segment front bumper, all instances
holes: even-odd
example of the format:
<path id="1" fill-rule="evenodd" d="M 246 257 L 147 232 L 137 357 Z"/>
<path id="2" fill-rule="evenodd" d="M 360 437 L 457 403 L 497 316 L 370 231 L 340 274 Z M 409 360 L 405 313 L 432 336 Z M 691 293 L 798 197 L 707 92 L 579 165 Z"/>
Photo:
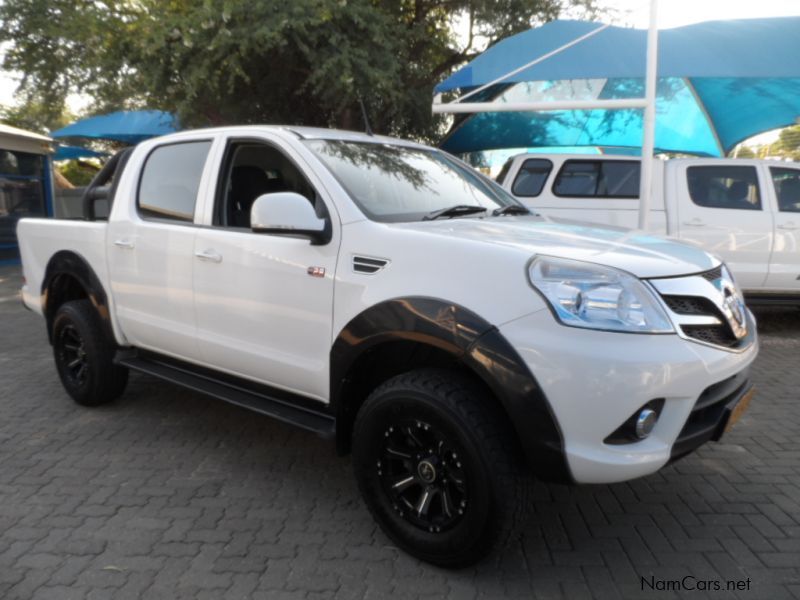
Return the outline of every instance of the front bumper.
<path id="1" fill-rule="evenodd" d="M 561 432 L 566 460 L 572 479 L 579 483 L 609 483 L 627 480 L 653 473 L 675 458 L 718 436 L 734 399 L 725 394 L 748 389 L 738 387 L 714 398 L 714 411 L 694 411 L 705 391 L 738 376 L 739 385 L 747 380 L 744 374 L 757 355 L 758 345 L 755 332 L 749 345 L 734 352 L 691 341 L 674 334 L 653 335 L 604 332 L 563 326 L 555 321 L 549 311 L 543 310 L 502 325 L 499 329 L 504 338 L 512 345 L 535 378 L 547 400 Z M 653 432 L 646 439 L 626 444 L 608 444 L 603 441 L 647 402 L 663 398 L 664 404 Z M 697 415 L 703 432 L 688 429 L 691 415 Z"/>

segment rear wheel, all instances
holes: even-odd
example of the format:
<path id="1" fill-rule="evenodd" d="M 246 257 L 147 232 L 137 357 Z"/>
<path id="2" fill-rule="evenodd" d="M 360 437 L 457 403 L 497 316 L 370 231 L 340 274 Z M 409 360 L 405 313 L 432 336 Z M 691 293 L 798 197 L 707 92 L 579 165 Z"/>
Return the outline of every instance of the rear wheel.
<path id="1" fill-rule="evenodd" d="M 59 376 L 65 389 L 78 404 L 89 406 L 97 406 L 111 401 L 121 395 L 127 385 L 128 369 L 114 365 L 112 361 L 115 348 L 114 342 L 108 339 L 96 311 L 89 300 L 78 300 L 65 303 L 58 310 L 54 319 L 52 337 L 55 362 Z"/>
<path id="2" fill-rule="evenodd" d="M 519 525 L 526 510 L 530 480 L 520 470 L 520 457 L 512 442 L 515 438 L 504 418 L 473 380 L 454 372 L 425 369 L 401 375 L 386 382 L 373 392 L 359 411 L 354 428 L 353 451 L 355 473 L 363 496 L 371 512 L 388 536 L 403 549 L 422 560 L 442 566 L 457 567 L 472 564 L 506 540 Z"/>

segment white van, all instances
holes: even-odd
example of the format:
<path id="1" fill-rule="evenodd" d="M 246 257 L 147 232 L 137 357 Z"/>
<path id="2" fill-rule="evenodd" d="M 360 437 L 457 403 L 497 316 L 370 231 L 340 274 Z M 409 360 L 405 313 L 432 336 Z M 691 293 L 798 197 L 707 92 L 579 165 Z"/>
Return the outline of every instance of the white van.
<path id="1" fill-rule="evenodd" d="M 800 164 L 765 160 L 694 158 L 688 159 L 655 160 L 649 224 L 649 231 L 670 235 L 695 244 L 720 256 L 730 267 L 751 301 L 800 302 Z M 638 226 L 640 159 L 620 156 L 520 154 L 508 160 L 497 178 L 499 183 L 528 206 L 546 215 L 633 228 Z"/>

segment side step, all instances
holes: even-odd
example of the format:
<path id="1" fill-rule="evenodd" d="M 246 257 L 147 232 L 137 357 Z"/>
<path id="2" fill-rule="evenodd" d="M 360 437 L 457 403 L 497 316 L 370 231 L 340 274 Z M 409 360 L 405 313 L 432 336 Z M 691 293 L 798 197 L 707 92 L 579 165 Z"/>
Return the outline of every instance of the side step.
<path id="1" fill-rule="evenodd" d="M 152 353 L 133 350 L 119 350 L 114 359 L 115 364 L 171 382 L 181 386 L 225 401 L 316 433 L 325 438 L 334 438 L 336 429 L 335 418 L 323 410 L 316 409 L 311 406 L 315 401 L 291 393 L 227 375 L 208 369 Z"/>

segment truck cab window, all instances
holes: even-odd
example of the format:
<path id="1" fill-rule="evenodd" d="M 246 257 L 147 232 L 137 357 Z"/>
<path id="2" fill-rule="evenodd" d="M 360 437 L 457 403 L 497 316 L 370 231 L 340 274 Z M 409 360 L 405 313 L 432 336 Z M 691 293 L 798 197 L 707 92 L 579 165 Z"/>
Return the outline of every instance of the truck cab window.
<path id="1" fill-rule="evenodd" d="M 795 169 L 771 167 L 770 171 L 778 202 L 778 207 L 780 212 L 800 212 L 800 170 Z"/>
<path id="2" fill-rule="evenodd" d="M 553 192 L 556 196 L 563 197 L 627 198 L 637 198 L 639 194 L 640 174 L 640 163 L 637 159 L 633 161 L 621 160 L 568 160 L 563 165 L 553 186 Z"/>
<path id="3" fill-rule="evenodd" d="M 761 204 L 757 175 L 755 167 L 749 166 L 694 166 L 687 168 L 687 180 L 690 197 L 695 204 L 702 207 L 744 210 L 761 210 Z"/>
<path id="4" fill-rule="evenodd" d="M 139 185 L 137 204 L 141 216 L 175 221 L 190 222 L 194 221 L 194 213 L 200 181 L 211 144 L 209 140 L 176 143 L 157 147 L 149 154 L 144 165 Z"/>
<path id="5" fill-rule="evenodd" d="M 547 159 L 526 159 L 522 165 L 515 179 L 512 189 L 512 193 L 517 196 L 524 197 L 534 197 L 539 196 L 552 169 L 552 162 Z"/>
<path id="6" fill-rule="evenodd" d="M 265 194 L 280 192 L 295 192 L 307 198 L 317 211 L 318 216 L 324 217 L 325 213 L 324 205 L 307 179 L 293 163 L 279 150 L 267 144 L 252 142 L 235 142 L 229 147 L 215 209 L 214 224 L 225 227 L 250 228 L 250 212 L 253 204 L 258 197 Z"/>

